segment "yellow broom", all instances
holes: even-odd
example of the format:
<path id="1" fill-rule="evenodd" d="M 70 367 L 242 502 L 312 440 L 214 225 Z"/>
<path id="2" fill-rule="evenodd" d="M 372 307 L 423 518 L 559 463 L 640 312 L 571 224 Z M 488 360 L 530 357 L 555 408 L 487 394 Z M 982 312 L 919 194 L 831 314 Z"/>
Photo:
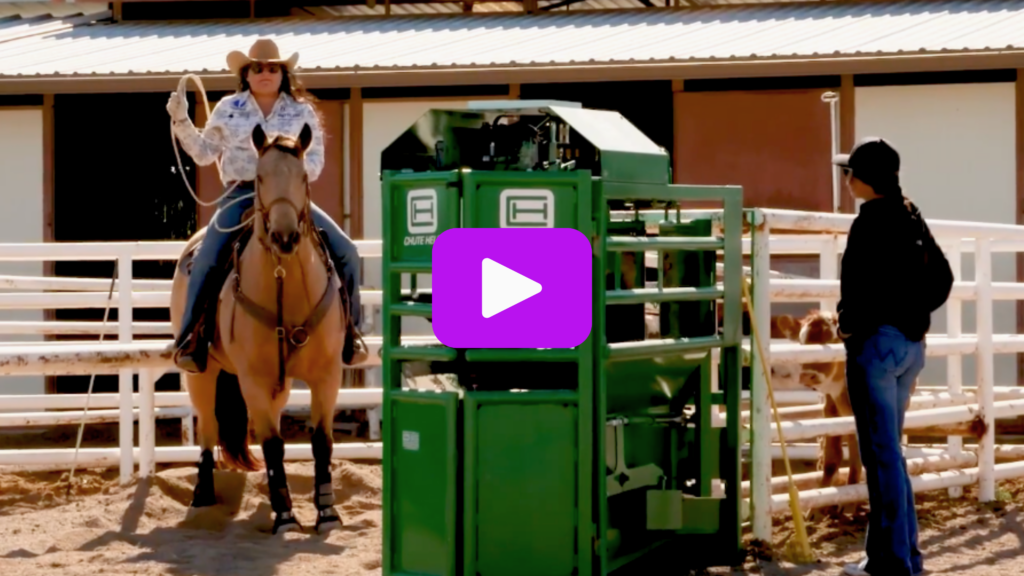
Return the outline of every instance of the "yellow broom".
<path id="1" fill-rule="evenodd" d="M 774 397 L 771 380 L 771 372 L 767 363 L 752 304 L 751 292 L 748 280 L 744 275 L 742 285 L 743 295 L 749 311 L 751 331 L 766 380 L 770 402 L 777 428 L 784 462 L 788 480 L 790 507 L 794 522 L 794 536 L 786 545 L 786 555 L 790 561 L 796 564 L 804 564 L 813 563 L 817 560 L 811 550 L 803 517 L 800 512 L 798 491 L 794 482 L 777 407 Z"/>

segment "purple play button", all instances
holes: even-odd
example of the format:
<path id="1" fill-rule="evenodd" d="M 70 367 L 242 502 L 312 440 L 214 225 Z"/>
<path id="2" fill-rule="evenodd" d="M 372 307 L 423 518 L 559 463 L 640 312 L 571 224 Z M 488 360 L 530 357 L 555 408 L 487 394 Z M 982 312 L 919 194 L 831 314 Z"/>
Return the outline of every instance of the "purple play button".
<path id="1" fill-rule="evenodd" d="M 432 249 L 433 266 L 432 277 L 433 328 L 436 336 L 446 346 L 457 348 L 572 348 L 584 342 L 590 333 L 592 322 L 592 252 L 589 240 L 579 231 L 567 228 L 456 228 L 447 230 L 437 237 Z"/>

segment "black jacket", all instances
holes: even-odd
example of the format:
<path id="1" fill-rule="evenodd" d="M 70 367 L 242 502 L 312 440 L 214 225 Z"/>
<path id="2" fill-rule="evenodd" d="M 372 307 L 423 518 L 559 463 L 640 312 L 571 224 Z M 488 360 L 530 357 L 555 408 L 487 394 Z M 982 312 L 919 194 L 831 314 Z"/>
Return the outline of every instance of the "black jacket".
<path id="1" fill-rule="evenodd" d="M 881 325 L 890 325 L 898 329 L 911 341 L 922 341 L 929 329 L 931 313 L 943 305 L 948 297 L 952 279 L 948 263 L 936 245 L 918 208 L 902 195 L 875 199 L 864 203 L 850 230 L 841 268 L 841 297 L 838 307 L 840 332 L 849 340 L 862 341 L 875 333 Z"/>

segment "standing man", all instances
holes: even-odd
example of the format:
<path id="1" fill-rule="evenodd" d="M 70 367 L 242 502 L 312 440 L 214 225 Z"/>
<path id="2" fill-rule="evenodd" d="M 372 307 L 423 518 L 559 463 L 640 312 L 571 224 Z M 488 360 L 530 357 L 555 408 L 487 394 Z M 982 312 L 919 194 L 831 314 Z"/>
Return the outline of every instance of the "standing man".
<path id="1" fill-rule="evenodd" d="M 949 263 L 935 242 L 918 208 L 903 193 L 899 183 L 900 155 L 884 138 L 865 138 L 848 153 L 836 156 L 832 162 L 843 169 L 845 189 L 855 198 L 863 201 L 849 234 L 841 268 L 841 298 L 838 305 L 839 331 L 847 353 L 846 376 L 856 424 L 859 446 L 866 471 L 870 509 L 865 559 L 844 569 L 846 576 L 915 576 L 924 570 L 918 543 L 918 527 L 912 487 L 901 448 L 905 412 L 917 377 L 925 365 L 925 336 L 930 327 L 931 313 L 941 307 L 949 296 L 953 278 Z"/>

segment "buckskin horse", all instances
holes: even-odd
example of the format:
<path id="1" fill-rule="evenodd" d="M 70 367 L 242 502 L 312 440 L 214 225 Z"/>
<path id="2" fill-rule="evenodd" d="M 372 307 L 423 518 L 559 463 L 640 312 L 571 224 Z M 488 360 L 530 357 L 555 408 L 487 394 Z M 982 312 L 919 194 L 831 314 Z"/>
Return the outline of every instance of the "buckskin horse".
<path id="1" fill-rule="evenodd" d="M 230 271 L 216 301 L 208 304 L 206 312 L 217 316 L 205 325 L 215 327 L 206 372 L 185 375 L 187 389 L 198 418 L 201 454 L 190 513 L 217 503 L 214 487 L 214 446 L 221 446 L 221 460 L 227 469 L 250 471 L 261 469 L 249 447 L 250 425 L 262 449 L 268 479 L 270 503 L 275 515 L 272 531 L 274 535 L 303 528 L 294 516 L 284 466 L 284 443 L 279 427 L 281 412 L 288 399 L 293 377 L 309 384 L 314 431 L 311 442 L 315 463 L 316 532 L 323 534 L 342 525 L 335 506 L 330 466 L 333 444 L 333 418 L 342 375 L 341 353 L 345 338 L 346 311 L 339 295 L 339 280 L 311 217 L 309 184 L 302 159 L 312 140 L 312 131 L 307 124 L 296 139 L 278 136 L 270 140 L 258 124 L 251 135 L 259 157 L 251 223 L 235 242 Z M 197 232 L 186 245 L 173 279 L 171 311 L 173 330 L 179 331 L 191 256 L 205 234 L 205 228 Z M 238 378 L 217 378 L 222 371 Z"/>

